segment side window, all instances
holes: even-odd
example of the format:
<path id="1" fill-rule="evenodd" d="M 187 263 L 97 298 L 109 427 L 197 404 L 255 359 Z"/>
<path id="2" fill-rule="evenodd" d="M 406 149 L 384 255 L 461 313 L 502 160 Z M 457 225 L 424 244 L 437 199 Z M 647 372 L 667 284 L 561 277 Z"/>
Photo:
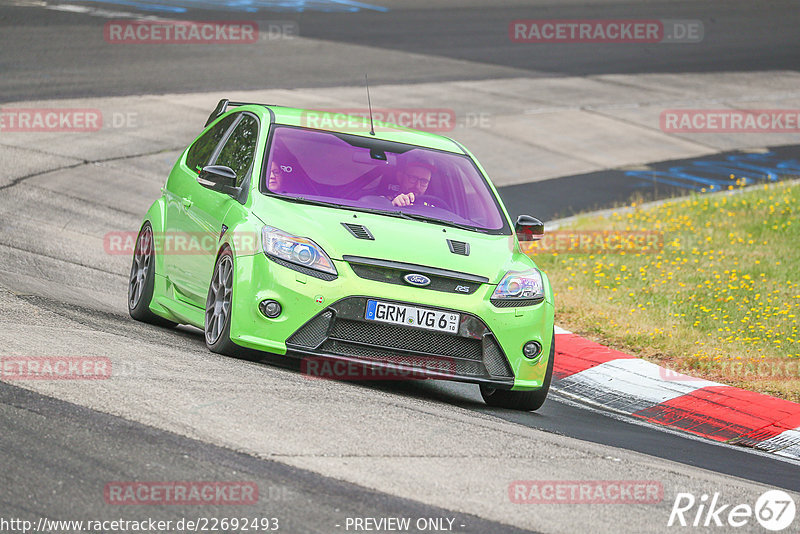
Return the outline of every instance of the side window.
<path id="1" fill-rule="evenodd" d="M 230 126 L 236 118 L 236 114 L 231 114 L 218 122 L 195 142 L 190 148 L 187 154 L 186 161 L 186 165 L 194 171 L 199 172 L 203 167 L 207 165 L 215 149 L 224 136 Z"/>
<path id="2" fill-rule="evenodd" d="M 237 174 L 237 186 L 241 186 L 243 180 L 250 170 L 253 162 L 257 144 L 259 128 L 258 120 L 253 116 L 245 114 L 218 155 L 214 165 L 223 165 L 229 167 Z"/>

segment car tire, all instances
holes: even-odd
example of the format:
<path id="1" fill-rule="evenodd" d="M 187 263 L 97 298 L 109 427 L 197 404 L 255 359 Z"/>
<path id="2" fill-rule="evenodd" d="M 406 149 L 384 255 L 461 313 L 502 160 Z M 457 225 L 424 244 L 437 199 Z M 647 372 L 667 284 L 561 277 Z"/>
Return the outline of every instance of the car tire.
<path id="1" fill-rule="evenodd" d="M 155 280 L 155 251 L 152 227 L 150 223 L 146 222 L 138 234 L 133 256 L 128 291 L 128 308 L 130 316 L 135 320 L 164 327 L 173 328 L 178 324 L 153 313 L 149 307 L 153 297 Z"/>
<path id="2" fill-rule="evenodd" d="M 241 352 L 241 348 L 230 340 L 230 331 L 233 300 L 234 266 L 233 254 L 230 248 L 225 247 L 220 253 L 217 259 L 210 284 L 205 310 L 204 333 L 206 345 L 211 352 L 231 356 L 238 356 Z"/>
<path id="3" fill-rule="evenodd" d="M 551 341 L 551 345 L 546 373 L 542 387 L 536 390 L 528 391 L 522 391 L 500 390 L 488 386 L 480 385 L 480 391 L 482 396 L 487 405 L 494 407 L 511 409 L 525 411 L 534 411 L 539 409 L 544 403 L 547 397 L 552 377 L 554 363 L 555 349 L 555 338 L 553 333 Z"/>

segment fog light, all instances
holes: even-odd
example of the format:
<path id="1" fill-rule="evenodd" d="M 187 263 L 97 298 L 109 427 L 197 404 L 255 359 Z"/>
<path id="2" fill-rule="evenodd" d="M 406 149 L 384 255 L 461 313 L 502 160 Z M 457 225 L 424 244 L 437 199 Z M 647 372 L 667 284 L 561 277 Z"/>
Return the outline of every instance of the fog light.
<path id="1" fill-rule="evenodd" d="M 277 301 L 271 300 L 264 300 L 259 304 L 259 308 L 262 314 L 269 318 L 275 318 L 279 316 L 282 310 L 281 305 Z"/>
<path id="2" fill-rule="evenodd" d="M 536 341 L 530 341 L 523 346 L 523 354 L 526 358 L 531 359 L 535 359 L 541 354 L 542 348 L 541 344 Z"/>

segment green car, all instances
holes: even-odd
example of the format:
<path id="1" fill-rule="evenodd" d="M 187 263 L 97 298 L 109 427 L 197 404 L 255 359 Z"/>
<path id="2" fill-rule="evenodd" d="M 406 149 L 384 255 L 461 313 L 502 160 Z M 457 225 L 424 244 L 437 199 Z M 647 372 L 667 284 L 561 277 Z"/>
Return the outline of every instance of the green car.
<path id="1" fill-rule="evenodd" d="M 513 225 L 492 183 L 471 152 L 450 138 L 356 117 L 259 104 L 221 101 L 209 118 L 203 133 L 180 155 L 159 197 L 148 210 L 136 240 L 128 297 L 130 315 L 136 320 L 167 326 L 189 324 L 203 329 L 209 350 L 231 355 L 257 351 L 299 358 L 304 371 L 312 375 L 353 380 L 417 378 L 447 379 L 478 384 L 484 400 L 492 406 L 526 410 L 539 409 L 548 394 L 554 359 L 554 305 L 549 279 L 521 249 L 520 242 L 541 238 L 544 224 L 531 216 L 520 216 Z"/>

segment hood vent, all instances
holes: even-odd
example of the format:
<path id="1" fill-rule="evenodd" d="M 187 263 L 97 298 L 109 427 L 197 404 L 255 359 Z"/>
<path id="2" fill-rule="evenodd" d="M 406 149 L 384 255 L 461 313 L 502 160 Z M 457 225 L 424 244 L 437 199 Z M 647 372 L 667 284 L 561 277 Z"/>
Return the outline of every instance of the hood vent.
<path id="1" fill-rule="evenodd" d="M 469 256 L 470 250 L 469 243 L 451 240 L 447 238 L 448 247 L 452 253 L 460 255 Z"/>
<path id="2" fill-rule="evenodd" d="M 355 237 L 359 239 L 374 240 L 374 238 L 370 231 L 364 226 L 358 224 L 346 223 L 343 222 L 342 225 Z"/>

